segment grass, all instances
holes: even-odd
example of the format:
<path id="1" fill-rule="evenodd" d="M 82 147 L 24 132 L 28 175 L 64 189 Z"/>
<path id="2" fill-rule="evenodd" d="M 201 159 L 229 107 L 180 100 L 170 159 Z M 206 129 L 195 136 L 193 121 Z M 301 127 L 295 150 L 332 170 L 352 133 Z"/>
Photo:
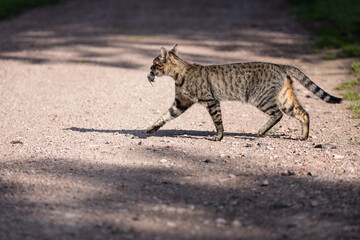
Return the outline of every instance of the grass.
<path id="1" fill-rule="evenodd" d="M 355 61 L 352 65 L 352 73 L 355 74 L 360 73 L 360 61 Z"/>
<path id="2" fill-rule="evenodd" d="M 0 0 L 0 20 L 12 17 L 22 13 L 23 12 L 28 9 L 43 5 L 51 4 L 55 4 L 61 0 Z"/>
<path id="3" fill-rule="evenodd" d="M 349 144 L 352 145 L 360 145 L 360 140 L 356 140 L 352 141 L 350 140 Z"/>
<path id="4" fill-rule="evenodd" d="M 266 134 L 269 135 L 271 135 L 277 132 L 279 130 L 275 127 L 273 127 L 273 128 L 269 130 Z"/>
<path id="5" fill-rule="evenodd" d="M 356 79 L 358 80 L 353 80 L 346 82 L 342 83 L 341 85 L 336 88 L 336 90 L 344 91 L 342 94 L 344 98 L 344 100 L 351 101 L 353 102 L 349 105 L 349 109 L 351 109 L 353 114 L 352 118 L 356 119 L 360 118 L 360 78 Z M 355 65 L 355 70 L 357 65 L 358 64 L 353 64 L 353 69 Z"/>
<path id="6" fill-rule="evenodd" d="M 351 101 L 355 101 L 360 99 L 360 94 L 357 92 L 347 92 L 343 93 L 344 100 Z"/>
<path id="7" fill-rule="evenodd" d="M 315 42 L 315 46 L 319 49 L 325 50 L 328 49 L 341 49 L 341 53 L 330 55 L 325 57 L 325 59 L 334 59 L 340 57 L 351 57 L 360 56 L 360 7 L 359 0 L 286 0 L 295 7 L 295 11 L 299 18 L 309 24 L 313 29 L 315 34 L 321 38 Z"/>
<path id="8" fill-rule="evenodd" d="M 359 119 L 360 117 L 360 101 L 358 101 L 358 102 L 350 104 L 349 106 L 350 107 L 348 108 L 352 110 L 353 114 L 352 118 L 355 119 Z M 359 125 L 360 124 L 356 125 L 359 126 Z"/>
<path id="9" fill-rule="evenodd" d="M 353 89 L 359 86 L 360 86 L 360 78 L 356 80 L 352 80 L 347 82 L 342 83 L 341 85 L 336 88 L 336 90 L 344 90 Z"/>

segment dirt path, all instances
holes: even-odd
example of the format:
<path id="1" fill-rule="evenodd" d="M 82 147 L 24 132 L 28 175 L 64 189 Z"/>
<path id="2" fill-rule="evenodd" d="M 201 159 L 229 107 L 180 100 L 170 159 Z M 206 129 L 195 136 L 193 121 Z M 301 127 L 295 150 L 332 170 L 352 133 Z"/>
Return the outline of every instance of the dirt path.
<path id="1" fill-rule="evenodd" d="M 359 140 L 360 130 L 354 127 L 360 121 L 352 119 L 346 103 L 339 105 L 328 105 L 297 84 L 297 95 L 311 116 L 310 139 L 302 143 L 293 139 L 299 134 L 300 125 L 297 121 L 285 116 L 270 136 L 259 138 L 254 134 L 268 118 L 252 106 L 234 102 L 222 102 L 223 117 L 226 134 L 222 142 L 213 142 L 208 140 L 214 129 L 211 119 L 203 107 L 195 106 L 176 120 L 169 123 L 156 134 L 149 137 L 143 132 L 173 103 L 174 85 L 170 78 L 159 79 L 153 88 L 145 79 L 152 60 L 162 46 L 170 48 L 177 42 L 180 47 L 180 55 L 188 61 L 206 64 L 251 61 L 265 61 L 295 65 L 301 69 L 314 81 L 334 95 L 340 94 L 332 89 L 341 82 L 349 79 L 349 60 L 322 61 L 320 55 L 307 54 L 309 35 L 290 13 L 288 8 L 281 0 L 223 1 L 132 1 L 120 0 L 84 1 L 76 0 L 49 7 L 33 10 L 12 20 L 0 22 L 0 223 L 0 239 L 269 239 L 360 239 L 360 147 L 349 143 Z M 314 148 L 321 143 L 324 148 Z"/>

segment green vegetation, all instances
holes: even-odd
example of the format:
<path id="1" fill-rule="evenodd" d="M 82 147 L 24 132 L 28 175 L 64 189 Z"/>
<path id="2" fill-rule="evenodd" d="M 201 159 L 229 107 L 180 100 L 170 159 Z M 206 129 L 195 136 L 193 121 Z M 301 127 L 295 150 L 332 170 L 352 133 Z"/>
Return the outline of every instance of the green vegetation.
<path id="1" fill-rule="evenodd" d="M 344 100 L 351 101 L 355 101 L 360 99 L 360 94 L 357 92 L 345 92 L 344 94 L 343 92 Z"/>
<path id="2" fill-rule="evenodd" d="M 269 130 L 266 134 L 269 135 L 271 135 L 277 132 L 279 130 L 275 127 L 273 127 L 273 128 Z"/>
<path id="3" fill-rule="evenodd" d="M 344 91 L 346 91 L 341 94 L 344 96 L 344 100 L 350 101 L 354 101 L 349 105 L 349 109 L 351 109 L 353 113 L 352 119 L 353 118 L 360 118 L 360 78 L 356 79 L 358 80 L 353 80 L 346 82 L 342 83 L 341 85 L 336 88 L 336 90 Z M 355 64 L 354 65 L 353 63 L 353 69 Z"/>
<path id="4" fill-rule="evenodd" d="M 360 61 L 355 61 L 352 65 L 352 73 L 355 74 L 360 73 Z M 359 78 L 358 80 L 360 81 Z"/>
<path id="5" fill-rule="evenodd" d="M 360 56 L 360 7 L 359 0 L 286 0 L 295 7 L 295 11 L 301 20 L 309 23 L 313 27 L 315 34 L 321 37 L 315 44 L 318 49 L 341 49 L 342 52 L 325 57 L 327 59 L 333 59 L 339 57 L 349 57 Z"/>
<path id="6" fill-rule="evenodd" d="M 0 0 L 0 19 L 3 19 L 11 17 L 21 13 L 28 9 L 43 5 L 49 4 L 53 4 L 58 2 L 61 0 Z"/>
<path id="7" fill-rule="evenodd" d="M 353 114 L 352 118 L 355 119 L 359 119 L 360 117 L 360 100 L 359 102 L 353 103 L 349 105 L 349 108 L 352 110 Z"/>
<path id="8" fill-rule="evenodd" d="M 352 141 L 350 139 L 350 143 L 349 141 L 350 145 L 360 145 L 360 140 L 356 140 Z"/>
<path id="9" fill-rule="evenodd" d="M 359 86 L 360 86 L 360 78 L 356 80 L 352 80 L 347 82 L 342 83 L 341 85 L 336 88 L 336 90 L 344 90 L 353 89 Z"/>

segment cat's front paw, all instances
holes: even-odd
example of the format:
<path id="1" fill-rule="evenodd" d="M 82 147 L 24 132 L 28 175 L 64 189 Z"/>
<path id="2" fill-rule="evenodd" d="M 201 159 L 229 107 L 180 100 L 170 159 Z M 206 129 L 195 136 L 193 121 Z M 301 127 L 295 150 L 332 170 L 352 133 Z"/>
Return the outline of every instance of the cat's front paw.
<path id="1" fill-rule="evenodd" d="M 147 134 L 151 134 L 157 131 L 160 127 L 156 126 L 152 126 L 148 128 L 147 127 L 146 132 Z"/>
<path id="2" fill-rule="evenodd" d="M 216 136 L 215 136 L 211 139 L 214 141 L 221 141 L 223 139 L 223 135 L 218 135 Z"/>

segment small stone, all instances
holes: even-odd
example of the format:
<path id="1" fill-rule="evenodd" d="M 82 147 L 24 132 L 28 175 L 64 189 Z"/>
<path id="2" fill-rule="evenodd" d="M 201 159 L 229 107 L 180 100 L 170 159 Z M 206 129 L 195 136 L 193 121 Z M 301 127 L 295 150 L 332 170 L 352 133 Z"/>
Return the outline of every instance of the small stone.
<path id="1" fill-rule="evenodd" d="M 295 175 L 295 172 L 291 171 L 292 170 L 288 170 L 280 174 L 283 176 L 291 176 Z"/>
<path id="2" fill-rule="evenodd" d="M 336 154 L 335 154 L 332 156 L 336 159 L 343 159 L 344 157 L 344 156 Z"/>
<path id="3" fill-rule="evenodd" d="M 176 225 L 176 223 L 169 221 L 166 223 L 168 227 L 175 227 Z"/>
<path id="4" fill-rule="evenodd" d="M 142 141 L 139 141 L 138 144 L 139 146 L 142 145 Z"/>
<path id="5" fill-rule="evenodd" d="M 270 150 L 274 150 L 274 148 L 269 146 L 266 146 L 266 149 Z"/>
<path id="6" fill-rule="evenodd" d="M 318 144 L 314 146 L 314 148 L 327 149 L 335 149 L 338 147 L 333 144 L 328 143 L 326 144 Z"/>
<path id="7" fill-rule="evenodd" d="M 65 212 L 65 218 L 70 219 L 74 218 L 75 216 L 76 218 L 76 214 L 67 212 L 66 214 Z"/>
<path id="8" fill-rule="evenodd" d="M 212 163 L 212 161 L 208 159 L 203 160 L 204 163 Z"/>
<path id="9" fill-rule="evenodd" d="M 268 186 L 269 185 L 269 181 L 266 179 L 262 181 L 260 185 L 261 186 Z"/>
<path id="10" fill-rule="evenodd" d="M 257 143 L 257 146 L 262 147 L 262 146 L 265 147 L 269 145 L 266 143 Z"/>
<path id="11" fill-rule="evenodd" d="M 9 143 L 13 144 L 23 144 L 23 142 L 19 140 L 14 140 Z"/>
<path id="12" fill-rule="evenodd" d="M 224 225 L 228 222 L 223 218 L 217 218 L 216 220 L 216 224 L 219 226 L 220 225 Z"/>
<path id="13" fill-rule="evenodd" d="M 308 172 L 307 175 L 309 176 L 313 176 L 311 172 Z"/>
<path id="14" fill-rule="evenodd" d="M 237 177 L 233 174 L 229 174 L 228 177 L 231 178 L 235 178 Z"/>
<path id="15" fill-rule="evenodd" d="M 242 222 L 239 220 L 235 219 L 234 221 L 233 219 L 232 226 L 235 227 L 241 227 L 242 226 Z"/>
<path id="16" fill-rule="evenodd" d="M 277 203 L 272 206 L 276 209 L 278 209 L 289 208 L 290 206 L 286 204 L 281 203 Z"/>
<path id="17" fill-rule="evenodd" d="M 166 163 L 168 161 L 166 159 L 162 159 L 158 162 L 162 163 Z"/>
<path id="18" fill-rule="evenodd" d="M 345 172 L 353 173 L 354 172 L 354 168 L 350 167 L 349 167 L 345 169 Z"/>
<path id="19" fill-rule="evenodd" d="M 210 221 L 208 220 L 206 220 L 202 223 L 205 225 L 211 224 L 210 223 Z"/>
<path id="20" fill-rule="evenodd" d="M 325 149 L 326 148 L 325 144 L 318 144 L 313 147 L 316 148 Z"/>
<path id="21" fill-rule="evenodd" d="M 253 147 L 253 144 L 251 143 L 247 143 L 246 142 L 245 147 Z"/>
<path id="22" fill-rule="evenodd" d="M 313 207 L 319 206 L 317 205 L 319 204 L 317 200 L 311 200 L 310 205 Z"/>

